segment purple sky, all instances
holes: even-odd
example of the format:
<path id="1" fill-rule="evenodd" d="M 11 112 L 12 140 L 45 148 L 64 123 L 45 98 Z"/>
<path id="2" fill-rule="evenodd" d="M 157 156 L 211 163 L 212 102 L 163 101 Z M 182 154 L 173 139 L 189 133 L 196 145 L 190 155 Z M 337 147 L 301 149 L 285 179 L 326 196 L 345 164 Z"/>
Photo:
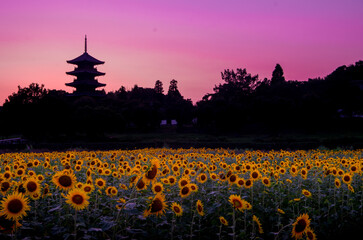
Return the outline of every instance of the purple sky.
<path id="1" fill-rule="evenodd" d="M 213 92 L 214 85 L 221 82 L 220 72 L 227 68 L 245 68 L 252 74 L 259 74 L 259 78 L 270 77 L 277 62 L 282 66 L 287 80 L 305 80 L 316 77 L 324 77 L 339 66 L 352 64 L 363 59 L 363 0 L 357 0 L 217 0 L 106 0 L 102 1 L 90 0 L 64 0 L 60 1 L 38 0 L 27 1 L 13 0 L 2 2 L 0 9 L 0 105 L 13 92 L 17 91 L 17 85 L 24 87 L 33 82 L 44 84 L 46 88 L 74 91 L 64 85 L 74 79 L 64 73 L 74 68 L 65 62 L 80 55 L 84 52 L 84 35 L 88 34 L 88 53 L 106 63 L 97 67 L 99 71 L 106 72 L 105 76 L 99 77 L 99 81 L 107 84 L 105 91 L 114 91 L 123 86 L 130 90 L 136 83 L 142 87 L 154 87 L 156 79 L 162 81 L 166 93 L 171 79 L 177 79 L 180 93 L 186 98 L 191 98 L 195 104 L 204 94 Z"/>

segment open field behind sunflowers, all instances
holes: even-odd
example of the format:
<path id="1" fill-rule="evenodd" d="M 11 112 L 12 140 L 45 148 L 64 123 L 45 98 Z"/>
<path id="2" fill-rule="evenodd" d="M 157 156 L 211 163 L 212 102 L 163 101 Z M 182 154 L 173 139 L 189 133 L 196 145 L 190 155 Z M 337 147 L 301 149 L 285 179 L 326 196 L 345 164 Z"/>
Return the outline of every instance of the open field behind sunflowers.
<path id="1" fill-rule="evenodd" d="M 350 236 L 361 231 L 363 216 L 362 158 L 363 150 L 256 151 L 220 149 L 172 149 L 161 148 L 153 149 L 102 151 L 80 151 L 29 153 L 8 153 L 0 155 L 1 168 L 0 179 L 1 200 L 0 209 L 0 239 L 207 239 L 331 239 Z"/>

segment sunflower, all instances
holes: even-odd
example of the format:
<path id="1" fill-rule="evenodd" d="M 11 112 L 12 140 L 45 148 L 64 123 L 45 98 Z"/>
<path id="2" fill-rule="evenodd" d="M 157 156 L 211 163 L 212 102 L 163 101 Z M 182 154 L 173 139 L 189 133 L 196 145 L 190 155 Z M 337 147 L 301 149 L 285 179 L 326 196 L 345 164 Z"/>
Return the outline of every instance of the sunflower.
<path id="1" fill-rule="evenodd" d="M 41 187 L 41 186 L 38 182 L 36 178 L 30 178 L 23 183 L 23 187 L 25 188 L 26 192 L 26 194 L 31 195 L 37 194 L 40 195 Z"/>
<path id="2" fill-rule="evenodd" d="M 167 207 L 167 205 L 165 202 L 165 198 L 163 194 L 159 193 L 155 195 L 150 204 L 148 209 L 144 211 L 144 216 L 147 217 L 151 215 L 154 215 L 159 216 L 163 215 Z"/>
<path id="3" fill-rule="evenodd" d="M 20 183 L 17 188 L 16 190 L 20 193 L 26 194 L 24 193 L 26 193 L 26 189 L 24 188 L 23 183 Z"/>
<path id="4" fill-rule="evenodd" d="M 228 179 L 229 184 L 231 184 L 231 185 L 236 183 L 238 179 L 238 178 L 235 174 L 231 174 Z"/>
<path id="5" fill-rule="evenodd" d="M 299 216 L 293 224 L 292 235 L 292 237 L 295 237 L 295 239 L 299 239 L 302 238 L 303 233 L 305 233 L 309 227 L 310 225 L 310 220 L 308 214 L 303 214 Z"/>
<path id="6" fill-rule="evenodd" d="M 8 170 L 4 172 L 6 173 L 3 174 L 3 176 L 6 180 L 10 180 L 12 177 L 12 172 Z"/>
<path id="7" fill-rule="evenodd" d="M 258 228 L 258 232 L 261 234 L 265 233 L 263 231 L 263 230 L 262 226 L 260 222 L 259 218 L 254 215 L 253 216 L 253 221 L 257 224 Z"/>
<path id="8" fill-rule="evenodd" d="M 239 187 L 243 187 L 245 183 L 245 179 L 243 178 L 238 178 L 236 182 L 237 186 Z"/>
<path id="9" fill-rule="evenodd" d="M 15 171 L 17 177 L 18 175 L 18 177 L 24 175 L 25 171 L 23 168 L 20 168 Z"/>
<path id="10" fill-rule="evenodd" d="M 214 181 L 218 179 L 218 178 L 217 174 L 213 173 L 210 173 L 210 179 L 212 179 Z"/>
<path id="11" fill-rule="evenodd" d="M 46 183 L 44 189 L 43 187 L 42 196 L 43 198 L 49 195 L 51 195 L 50 191 L 49 190 L 49 185 L 47 184 Z"/>
<path id="12" fill-rule="evenodd" d="M 306 231 L 306 234 L 307 240 L 315 240 L 317 239 L 316 235 L 310 227 L 308 227 Z"/>
<path id="13" fill-rule="evenodd" d="M 89 205 L 89 200 L 88 202 L 89 197 L 84 191 L 76 188 L 75 188 L 70 191 L 69 191 L 67 196 L 66 197 L 66 203 L 67 203 L 72 206 L 76 211 L 81 210 L 85 208 Z"/>
<path id="14" fill-rule="evenodd" d="M 76 182 L 76 178 L 74 174 L 69 172 L 65 170 L 62 170 L 64 171 L 58 172 L 52 177 L 53 184 L 54 183 L 59 189 L 68 191 L 69 190 L 74 188 Z"/>
<path id="15" fill-rule="evenodd" d="M 285 212 L 281 209 L 279 208 L 277 209 L 278 213 L 283 214 L 285 214 Z"/>
<path id="16" fill-rule="evenodd" d="M 174 173 L 179 172 L 179 165 L 178 164 L 175 164 L 172 166 L 172 170 Z"/>
<path id="17" fill-rule="evenodd" d="M 197 211 L 200 216 L 204 216 L 205 215 L 204 211 L 204 207 L 203 203 L 199 200 L 197 200 L 196 207 Z"/>
<path id="18" fill-rule="evenodd" d="M 31 194 L 30 197 L 31 199 L 36 200 L 40 199 L 41 196 L 40 193 L 33 193 L 35 194 Z"/>
<path id="19" fill-rule="evenodd" d="M 269 187 L 271 186 L 271 182 L 269 178 L 267 177 L 263 177 L 262 180 L 261 180 L 264 185 L 264 186 Z"/>
<path id="20" fill-rule="evenodd" d="M 7 195 L 6 194 L 8 190 L 9 192 L 11 185 L 10 181 L 4 180 L 6 181 L 2 181 L 0 184 L 0 190 L 3 195 Z"/>
<path id="21" fill-rule="evenodd" d="M 252 209 L 252 205 L 248 202 L 244 200 L 242 200 L 244 207 L 243 209 L 250 210 Z"/>
<path id="22" fill-rule="evenodd" d="M 292 165 L 290 169 L 290 174 L 294 177 L 296 177 L 298 173 L 298 170 L 296 165 Z"/>
<path id="23" fill-rule="evenodd" d="M 198 175 L 197 180 L 199 183 L 203 183 L 202 184 L 206 182 L 208 178 L 206 174 L 204 173 L 202 173 Z"/>
<path id="24" fill-rule="evenodd" d="M 240 211 L 242 212 L 244 207 L 243 202 L 240 196 L 238 195 L 230 195 L 229 200 L 229 201 L 235 209 Z"/>
<path id="25" fill-rule="evenodd" d="M 250 179 L 254 180 L 258 180 L 261 176 L 260 172 L 257 170 L 253 170 L 250 174 Z"/>
<path id="26" fill-rule="evenodd" d="M 188 196 L 192 193 L 192 189 L 191 191 L 189 184 L 184 186 L 181 188 L 180 187 L 180 192 L 179 192 L 181 197 L 184 198 Z"/>
<path id="27" fill-rule="evenodd" d="M 246 187 L 244 188 L 248 188 L 247 189 L 252 187 L 253 185 L 253 181 L 251 179 L 247 179 L 245 182 L 244 186 Z"/>
<path id="28" fill-rule="evenodd" d="M 179 187 L 181 188 L 189 184 L 189 178 L 185 177 L 182 177 L 178 182 Z"/>
<path id="29" fill-rule="evenodd" d="M 349 173 L 345 173 L 342 177 L 342 179 L 344 183 L 349 184 L 352 182 L 352 177 Z"/>
<path id="30" fill-rule="evenodd" d="M 353 194 L 354 192 L 354 188 L 350 185 L 352 184 L 348 184 L 348 188 Z"/>
<path id="31" fill-rule="evenodd" d="M 40 182 L 41 182 L 45 179 L 43 175 L 42 174 L 38 174 L 37 176 L 37 180 Z"/>
<path id="32" fill-rule="evenodd" d="M 339 189 L 341 186 L 341 181 L 337 178 L 336 177 L 334 183 L 337 188 Z"/>
<path id="33" fill-rule="evenodd" d="M 169 184 L 173 186 L 176 182 L 176 177 L 172 175 L 171 174 L 168 178 Z"/>
<path id="34" fill-rule="evenodd" d="M 120 184 L 119 187 L 124 190 L 127 190 L 129 188 L 124 184 Z"/>
<path id="35" fill-rule="evenodd" d="M 226 226 L 228 226 L 228 221 L 222 216 L 220 216 L 219 219 L 221 223 L 222 224 Z"/>
<path id="36" fill-rule="evenodd" d="M 110 187 L 107 187 L 106 191 L 105 191 L 108 196 L 113 197 L 111 196 L 116 196 L 118 192 L 119 191 L 115 188 L 117 187 L 112 186 L 108 186 Z"/>
<path id="37" fill-rule="evenodd" d="M 136 188 L 136 189 L 140 191 L 143 190 L 147 189 L 147 179 L 146 181 L 145 177 L 139 177 L 141 178 L 137 181 Z"/>
<path id="38" fill-rule="evenodd" d="M 151 162 L 151 164 L 147 171 L 145 172 L 144 177 L 146 181 L 146 183 L 152 182 L 156 181 L 156 178 L 158 174 L 159 162 L 159 160 L 155 158 Z"/>
<path id="39" fill-rule="evenodd" d="M 23 218 L 25 215 L 26 217 L 26 211 L 30 210 L 30 208 L 28 204 L 28 198 L 25 198 L 23 194 L 14 192 L 14 193 L 7 195 L 5 199 L 1 201 L 1 212 L 5 215 L 7 219 L 11 219 L 16 221 Z"/>
<path id="40" fill-rule="evenodd" d="M 311 192 L 305 189 L 303 189 L 302 192 L 303 195 L 307 197 L 311 197 L 312 196 Z"/>
<path id="41" fill-rule="evenodd" d="M 306 168 L 302 168 L 300 172 L 301 177 L 304 179 L 308 178 L 307 177 L 308 171 Z"/>
<path id="42" fill-rule="evenodd" d="M 176 216 L 182 216 L 183 214 L 183 209 L 180 204 L 173 202 L 171 206 L 172 211 L 174 212 Z"/>
<path id="43" fill-rule="evenodd" d="M 197 184 L 193 183 L 192 183 L 190 184 L 189 185 L 189 186 L 192 192 L 197 192 L 199 188 L 198 188 Z"/>
<path id="44" fill-rule="evenodd" d="M 158 182 L 159 183 L 154 183 L 152 186 L 152 190 L 154 193 L 155 194 L 163 192 L 164 188 L 162 183 Z"/>
<path id="45" fill-rule="evenodd" d="M 101 178 L 97 178 L 95 181 L 95 185 L 100 189 L 103 189 L 106 185 L 106 181 L 105 180 Z"/>

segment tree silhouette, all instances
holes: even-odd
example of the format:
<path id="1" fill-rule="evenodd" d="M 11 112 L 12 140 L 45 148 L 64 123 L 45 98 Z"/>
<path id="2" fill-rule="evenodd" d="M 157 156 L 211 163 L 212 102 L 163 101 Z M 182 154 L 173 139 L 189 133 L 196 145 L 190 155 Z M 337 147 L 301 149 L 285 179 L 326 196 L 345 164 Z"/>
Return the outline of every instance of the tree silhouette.
<path id="1" fill-rule="evenodd" d="M 4 105 L 8 104 L 11 102 L 12 104 L 16 103 L 17 104 L 23 104 L 32 103 L 38 101 L 42 98 L 47 94 L 48 90 L 44 88 L 44 84 L 40 85 L 37 83 L 31 83 L 28 87 L 20 88 L 22 87 L 18 86 L 18 92 L 11 95 L 7 98 Z"/>
<path id="2" fill-rule="evenodd" d="M 157 94 L 163 94 L 164 90 L 163 87 L 163 83 L 159 80 L 158 79 L 155 83 L 155 85 L 154 89 Z"/>
<path id="3" fill-rule="evenodd" d="M 249 72 L 248 74 L 246 68 L 242 69 L 243 68 L 237 68 L 236 71 L 228 69 L 224 70 L 225 71 L 220 73 L 222 78 L 225 82 L 224 84 L 220 84 L 213 89 L 216 93 L 220 93 L 224 95 L 226 93 L 238 93 L 248 94 L 252 92 L 257 86 L 258 82 L 258 75 L 252 76 Z M 224 96 L 227 97 L 229 96 Z"/>
<path id="4" fill-rule="evenodd" d="M 281 83 L 285 82 L 284 73 L 282 67 L 281 68 L 280 64 L 276 64 L 275 68 L 272 74 L 271 83 L 273 85 L 277 84 L 281 84 Z"/>
<path id="5" fill-rule="evenodd" d="M 168 93 L 168 96 L 180 98 L 182 97 L 178 89 L 177 82 L 178 84 L 177 80 L 173 79 L 170 82 Z"/>

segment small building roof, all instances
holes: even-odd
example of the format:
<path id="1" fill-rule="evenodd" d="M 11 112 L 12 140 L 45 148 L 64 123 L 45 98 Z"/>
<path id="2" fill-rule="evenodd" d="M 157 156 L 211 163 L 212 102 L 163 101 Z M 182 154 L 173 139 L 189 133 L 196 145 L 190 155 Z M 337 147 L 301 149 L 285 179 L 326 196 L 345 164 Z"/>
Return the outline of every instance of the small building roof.
<path id="1" fill-rule="evenodd" d="M 102 61 L 101 61 L 93 57 L 86 52 L 83 53 L 83 54 L 76 58 L 71 60 L 68 60 L 67 63 L 74 64 L 79 65 L 77 64 L 84 63 L 90 63 L 94 65 L 103 64 L 106 62 Z"/>
<path id="2" fill-rule="evenodd" d="M 91 86 L 96 88 L 101 87 L 103 87 L 107 85 L 105 84 L 97 82 L 99 81 L 93 80 L 76 80 L 70 83 L 67 83 L 64 85 L 73 87 L 84 86 Z"/>
<path id="3" fill-rule="evenodd" d="M 66 72 L 66 74 L 70 75 L 79 76 L 77 75 L 87 74 L 95 76 L 102 76 L 106 74 L 102 72 L 100 72 L 96 69 L 92 68 L 94 69 L 82 69 L 76 68 L 72 71 Z"/>

